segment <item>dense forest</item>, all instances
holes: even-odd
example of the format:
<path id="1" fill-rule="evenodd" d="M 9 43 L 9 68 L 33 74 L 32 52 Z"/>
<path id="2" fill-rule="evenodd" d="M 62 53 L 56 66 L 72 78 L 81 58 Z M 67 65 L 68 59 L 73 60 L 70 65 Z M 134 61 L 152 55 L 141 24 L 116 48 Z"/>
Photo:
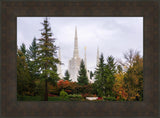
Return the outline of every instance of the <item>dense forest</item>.
<path id="1" fill-rule="evenodd" d="M 57 51 L 58 47 L 55 44 L 56 39 L 51 37 L 54 35 L 51 33 L 51 29 L 47 18 L 42 22 L 41 38 L 34 38 L 28 49 L 24 43 L 19 47 L 17 45 L 17 100 L 22 101 L 59 101 L 63 100 L 70 101 L 86 101 L 86 97 L 98 97 L 98 101 L 143 101 L 143 58 L 138 51 L 131 49 L 127 49 L 124 54 L 124 62 L 116 60 L 113 56 L 104 57 L 103 54 L 100 55 L 99 62 L 94 72 L 90 71 L 90 76 L 95 79 L 95 83 L 89 83 L 87 76 L 85 65 L 83 60 L 81 61 L 78 78 L 78 82 L 71 82 L 70 77 L 68 70 L 66 70 L 64 78 L 59 78 L 57 71 L 57 64 L 63 64 L 58 59 L 57 55 Z"/>

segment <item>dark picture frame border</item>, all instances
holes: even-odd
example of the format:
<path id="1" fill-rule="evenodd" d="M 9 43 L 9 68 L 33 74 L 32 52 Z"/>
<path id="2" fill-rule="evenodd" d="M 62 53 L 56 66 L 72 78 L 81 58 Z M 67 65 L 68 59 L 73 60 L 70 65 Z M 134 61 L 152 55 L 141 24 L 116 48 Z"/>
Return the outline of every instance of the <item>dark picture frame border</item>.
<path id="1" fill-rule="evenodd" d="M 96 117 L 117 116 L 122 117 L 126 116 L 130 117 L 132 116 L 136 117 L 145 116 L 145 117 L 149 116 L 155 117 L 159 115 L 158 97 L 159 67 L 159 57 L 158 53 L 159 49 L 159 42 L 158 38 L 159 24 L 158 20 L 159 18 L 159 5 L 157 1 L 79 1 L 75 2 L 71 1 L 31 1 L 26 2 L 24 1 L 2 1 L 1 4 L 2 15 L 1 23 L 2 28 L 1 39 L 1 115 L 5 117 L 10 116 L 14 117 L 21 116 L 37 116 L 41 117 L 54 116 L 61 116 L 80 117 L 84 116 L 89 117 Z M 16 92 L 16 60 L 17 30 L 16 18 L 21 16 L 34 17 L 46 16 L 69 17 L 83 16 L 84 17 L 107 17 L 112 16 L 119 17 L 117 16 L 126 17 L 143 17 L 144 25 L 143 27 L 144 31 L 143 43 L 144 65 L 144 101 L 140 102 L 61 102 L 54 102 L 50 101 L 46 102 L 44 101 L 28 102 L 17 101 Z"/>

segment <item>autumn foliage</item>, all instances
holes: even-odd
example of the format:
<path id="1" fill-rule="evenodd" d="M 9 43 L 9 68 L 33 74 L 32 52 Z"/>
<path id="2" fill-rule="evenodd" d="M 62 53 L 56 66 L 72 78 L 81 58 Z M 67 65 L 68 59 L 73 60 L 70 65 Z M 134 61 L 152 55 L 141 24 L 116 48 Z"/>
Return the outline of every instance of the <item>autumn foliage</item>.
<path id="1" fill-rule="evenodd" d="M 117 95 L 117 100 L 121 99 L 119 98 L 127 100 L 128 96 L 128 95 L 124 87 L 123 88 L 124 84 L 124 73 L 120 72 L 122 73 L 119 73 L 115 74 L 115 79 L 116 77 L 115 82 L 115 83 L 113 87 L 113 92 L 114 90 L 116 97 Z"/>

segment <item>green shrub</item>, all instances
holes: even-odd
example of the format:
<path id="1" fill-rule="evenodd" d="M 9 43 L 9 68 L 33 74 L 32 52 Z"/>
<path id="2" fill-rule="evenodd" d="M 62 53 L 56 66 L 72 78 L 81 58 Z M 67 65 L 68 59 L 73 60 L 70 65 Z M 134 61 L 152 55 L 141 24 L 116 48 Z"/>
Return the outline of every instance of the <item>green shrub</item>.
<path id="1" fill-rule="evenodd" d="M 24 96 L 20 95 L 17 95 L 17 101 L 23 101 L 24 100 Z"/>
<path id="2" fill-rule="evenodd" d="M 116 98 L 114 97 L 108 97 L 104 96 L 103 99 L 109 101 L 116 101 Z"/>
<path id="3" fill-rule="evenodd" d="M 80 101 L 82 98 L 82 96 L 77 94 L 71 94 L 73 95 L 68 95 L 69 99 L 72 101 Z"/>
<path id="4" fill-rule="evenodd" d="M 125 99 L 121 98 L 117 101 L 127 101 Z"/>
<path id="5" fill-rule="evenodd" d="M 60 93 L 60 92 L 57 87 L 53 86 L 53 89 L 51 89 L 48 91 L 50 94 L 59 95 Z"/>
<path id="6" fill-rule="evenodd" d="M 60 97 L 62 97 L 64 99 L 68 98 L 68 93 L 64 91 L 64 89 L 60 91 Z"/>
<path id="7" fill-rule="evenodd" d="M 71 94 L 73 95 L 68 95 L 69 98 L 82 98 L 82 96 L 78 94 Z"/>

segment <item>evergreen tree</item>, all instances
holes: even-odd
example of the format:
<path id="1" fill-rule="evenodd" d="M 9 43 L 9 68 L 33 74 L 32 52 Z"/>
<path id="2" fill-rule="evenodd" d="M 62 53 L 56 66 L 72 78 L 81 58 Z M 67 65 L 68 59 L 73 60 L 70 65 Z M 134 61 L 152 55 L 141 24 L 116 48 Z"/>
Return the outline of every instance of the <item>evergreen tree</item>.
<path id="1" fill-rule="evenodd" d="M 38 44 L 38 50 L 37 55 L 38 67 L 41 73 L 41 77 L 45 82 L 45 91 L 44 100 L 47 101 L 48 101 L 48 78 L 53 78 L 51 79 L 58 80 L 59 78 L 57 72 L 57 68 L 56 64 L 60 62 L 59 61 L 56 54 L 57 54 L 57 46 L 53 43 L 55 43 L 55 38 L 52 38 L 51 28 L 49 27 L 49 23 L 47 17 L 42 24 L 43 25 L 43 29 L 41 30 L 42 32 L 41 31 L 42 38 L 38 39 L 39 43 Z"/>
<path id="2" fill-rule="evenodd" d="M 107 86 L 105 86 L 106 90 L 106 95 L 110 95 L 113 96 L 113 92 L 112 91 L 115 80 L 116 66 L 116 64 L 114 60 L 114 57 L 110 56 L 107 58 L 107 63 L 105 68 L 106 74 L 106 78 L 107 80 L 105 85 Z"/>
<path id="3" fill-rule="evenodd" d="M 29 64 L 29 68 L 33 79 L 34 79 L 38 78 L 39 74 L 39 72 L 37 66 L 37 60 L 36 62 L 37 57 L 38 47 L 36 42 L 36 38 L 34 38 L 29 48 L 28 54 L 29 54 L 30 61 Z"/>
<path id="4" fill-rule="evenodd" d="M 87 70 L 86 72 L 84 61 L 82 59 L 80 66 L 79 74 L 78 79 L 77 79 L 79 84 L 82 85 L 87 85 L 88 83 Z"/>
<path id="5" fill-rule="evenodd" d="M 107 59 L 107 65 L 104 61 L 104 58 L 102 53 L 100 59 L 99 64 L 96 69 L 95 73 L 95 77 L 96 81 L 95 82 L 95 86 L 97 90 L 97 92 L 99 96 L 103 96 L 112 95 L 112 90 L 115 78 L 114 75 L 115 71 L 116 73 L 115 66 L 116 68 L 115 64 L 114 59 L 112 56 L 109 56 Z"/>
<path id="6" fill-rule="evenodd" d="M 121 65 L 117 65 L 117 72 L 120 73 L 123 71 L 122 66 Z"/>
<path id="7" fill-rule="evenodd" d="M 33 60 L 33 61 L 37 59 L 37 55 L 38 47 L 36 41 L 36 39 L 35 36 L 29 48 L 29 51 L 30 59 Z"/>
<path id="8" fill-rule="evenodd" d="M 24 54 L 27 64 L 28 64 L 30 60 L 29 59 L 28 49 L 27 51 L 26 46 L 23 42 L 22 45 L 20 47 L 21 52 Z"/>
<path id="9" fill-rule="evenodd" d="M 66 76 L 62 79 L 66 80 L 71 81 L 70 78 L 70 76 L 68 70 L 66 70 L 65 75 Z"/>
<path id="10" fill-rule="evenodd" d="M 97 66 L 95 73 L 95 80 L 96 80 L 94 84 L 95 87 L 99 96 L 104 96 L 105 94 L 106 89 L 105 91 L 105 85 L 103 85 L 107 83 L 105 82 L 106 80 L 105 73 L 106 75 L 105 70 L 106 63 L 105 65 L 104 61 L 104 58 L 102 53 L 99 60 L 99 64 Z"/>
<path id="11" fill-rule="evenodd" d="M 91 80 L 94 75 L 92 71 L 90 71 L 90 76 Z"/>
<path id="12" fill-rule="evenodd" d="M 26 51 L 26 46 L 23 42 L 22 45 L 20 47 L 21 52 L 25 55 L 26 55 L 27 49 Z"/>

